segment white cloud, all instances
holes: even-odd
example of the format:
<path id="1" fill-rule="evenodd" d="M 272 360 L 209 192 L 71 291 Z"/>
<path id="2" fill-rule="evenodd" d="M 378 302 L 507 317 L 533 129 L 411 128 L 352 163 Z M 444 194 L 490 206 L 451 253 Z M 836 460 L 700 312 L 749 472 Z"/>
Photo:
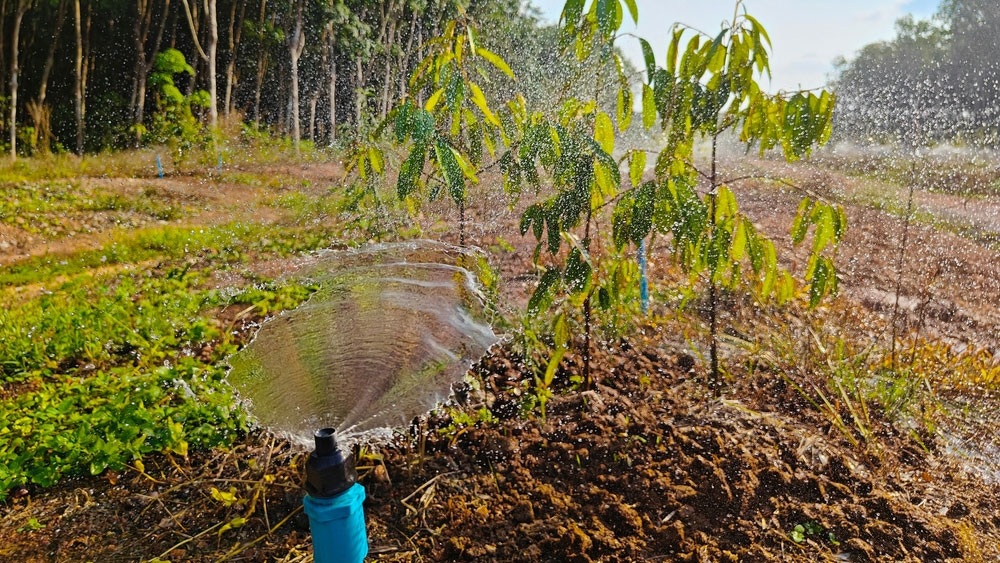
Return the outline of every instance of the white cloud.
<path id="1" fill-rule="evenodd" d="M 834 2 L 827 0 L 746 0 L 747 10 L 767 28 L 773 44 L 771 89 L 794 89 L 800 86 L 808 88 L 824 85 L 832 68 L 832 61 L 838 56 L 850 57 L 866 43 L 891 38 L 894 33 L 894 22 L 911 10 L 916 10 L 918 16 L 929 16 L 935 8 L 929 0 L 842 0 Z M 673 22 L 681 21 L 709 33 L 718 30 L 721 22 L 732 18 L 734 2 L 730 0 L 637 0 L 639 11 L 638 30 L 627 16 L 624 28 L 649 40 L 659 61 L 665 56 L 670 26 Z M 532 0 L 552 23 L 558 19 L 565 0 Z M 641 52 L 635 39 L 624 38 L 621 45 L 627 56 L 638 63 L 641 59 Z"/>

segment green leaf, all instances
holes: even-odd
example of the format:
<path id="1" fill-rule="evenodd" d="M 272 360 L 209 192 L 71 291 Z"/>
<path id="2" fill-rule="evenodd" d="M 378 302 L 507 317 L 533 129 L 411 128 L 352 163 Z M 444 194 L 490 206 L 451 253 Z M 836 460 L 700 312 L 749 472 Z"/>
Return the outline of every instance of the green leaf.
<path id="1" fill-rule="evenodd" d="M 368 155 L 369 161 L 374 172 L 380 175 L 384 172 L 384 158 L 381 150 L 374 146 L 368 146 Z"/>
<path id="2" fill-rule="evenodd" d="M 744 14 L 744 17 L 753 24 L 754 28 L 764 39 L 767 43 L 768 47 L 772 47 L 770 38 L 765 28 L 760 24 L 758 20 L 748 14 Z"/>
<path id="3" fill-rule="evenodd" d="M 674 32 L 673 36 L 668 48 L 666 63 L 666 70 L 672 75 L 676 75 L 677 67 L 677 56 L 679 47 L 679 43 L 684 30 L 682 27 L 677 27 Z"/>
<path id="4" fill-rule="evenodd" d="M 807 219 L 812 203 L 809 198 L 804 198 L 800 203 L 792 224 L 791 231 L 792 242 L 796 245 L 800 244 L 804 239 L 808 229 L 809 223 Z"/>
<path id="5" fill-rule="evenodd" d="M 425 104 L 424 109 L 427 111 L 431 112 L 434 110 L 443 94 L 444 94 L 444 88 L 438 88 L 430 97 Z"/>
<path id="6" fill-rule="evenodd" d="M 617 100 L 617 119 L 619 131 L 623 132 L 628 129 L 631 122 L 633 110 L 632 101 L 632 92 L 625 87 L 618 89 Z"/>
<path id="7" fill-rule="evenodd" d="M 489 107 L 486 99 L 482 91 L 479 86 L 472 82 L 469 82 L 469 86 L 472 93 L 472 98 L 474 102 L 483 114 L 487 121 L 498 127 L 502 125 L 493 112 Z"/>
<path id="8" fill-rule="evenodd" d="M 470 47 L 474 52 L 477 48 L 477 44 L 476 33 L 472 26 L 467 26 L 466 29 Z"/>
<path id="9" fill-rule="evenodd" d="M 762 240 L 761 242 L 763 249 L 764 264 L 763 268 L 764 272 L 764 279 L 762 283 L 762 294 L 766 296 L 770 295 L 773 291 L 777 275 L 777 257 L 774 245 L 768 240 Z"/>
<path id="10" fill-rule="evenodd" d="M 630 152 L 630 161 L 629 174 L 632 185 L 638 187 L 642 180 L 646 167 L 646 153 L 644 150 L 636 149 Z"/>
<path id="11" fill-rule="evenodd" d="M 594 138 L 599 144 L 602 150 L 609 155 L 613 153 L 614 147 L 614 128 L 610 117 L 605 113 L 599 111 L 596 116 L 595 123 L 595 129 Z"/>
<path id="12" fill-rule="evenodd" d="M 598 291 L 598 303 L 601 308 L 606 310 L 610 308 L 611 304 L 611 297 L 610 293 L 607 288 L 602 286 Z"/>
<path id="13" fill-rule="evenodd" d="M 435 118 L 431 113 L 424 109 L 418 109 L 414 115 L 413 128 L 412 133 L 414 140 L 418 145 L 427 146 L 429 143 L 435 127 Z"/>
<path id="14" fill-rule="evenodd" d="M 484 58 L 488 61 L 495 67 L 500 70 L 509 77 L 514 80 L 516 79 L 514 74 L 506 62 L 501 57 L 482 47 L 478 47 L 475 52 L 480 56 Z"/>
<path id="15" fill-rule="evenodd" d="M 630 239 L 637 245 L 648 235 L 652 227 L 653 217 L 655 210 L 656 186 L 654 182 L 650 181 L 642 185 L 636 194 L 635 201 L 632 211 L 632 215 L 629 227 L 630 233 Z"/>
<path id="16" fill-rule="evenodd" d="M 779 305 L 783 305 L 789 301 L 794 297 L 796 286 L 795 281 L 789 272 L 783 270 L 781 277 L 777 284 L 776 293 L 777 300 Z"/>
<path id="17" fill-rule="evenodd" d="M 572 293 L 581 293 L 587 290 L 590 283 L 593 268 L 588 259 L 586 258 L 578 247 L 574 247 L 570 252 L 567 260 L 564 280 Z"/>
<path id="18" fill-rule="evenodd" d="M 450 149 L 463 173 L 467 179 L 474 183 L 478 183 L 478 179 L 476 175 L 476 169 L 462 154 L 452 147 Z"/>
<path id="19" fill-rule="evenodd" d="M 423 168 L 425 157 L 424 149 L 419 145 L 414 145 L 408 158 L 402 163 L 397 180 L 397 193 L 400 200 L 404 199 L 408 195 L 417 189 L 420 176 Z"/>
<path id="20" fill-rule="evenodd" d="M 638 10 L 636 5 L 635 0 L 624 0 L 625 3 L 633 20 L 636 25 L 638 24 Z"/>
<path id="21" fill-rule="evenodd" d="M 413 105 L 409 100 L 400 106 L 396 114 L 395 127 L 396 140 L 398 144 L 402 144 L 410 134 L 412 125 Z"/>
<path id="22" fill-rule="evenodd" d="M 712 74 L 716 74 L 721 71 L 725 63 L 727 50 L 725 46 L 720 44 L 721 45 L 714 46 L 707 68 Z"/>
<path id="23" fill-rule="evenodd" d="M 439 167 L 443 175 L 450 194 L 453 200 L 457 203 L 464 201 L 465 193 L 465 187 L 463 173 L 460 165 L 452 149 L 444 141 L 439 139 L 435 145 L 435 151 Z"/>
<path id="24" fill-rule="evenodd" d="M 527 310 L 530 315 L 537 315 L 543 307 L 547 307 L 551 302 L 551 294 L 556 284 L 561 280 L 562 276 L 560 270 L 555 268 L 550 268 L 541 276 L 539 283 L 528 302 Z"/>
<path id="25" fill-rule="evenodd" d="M 563 358 L 567 350 L 565 346 L 557 348 L 549 359 L 543 378 L 543 383 L 545 387 L 550 386 L 554 380 L 554 377 Z"/>
<path id="26" fill-rule="evenodd" d="M 238 528 L 243 526 L 247 522 L 246 518 L 240 517 L 236 517 L 231 520 L 227 523 L 221 527 L 217 533 L 217 536 L 221 536 L 225 532 L 229 530 Z"/>
<path id="27" fill-rule="evenodd" d="M 577 25 L 583 10 L 585 0 L 567 0 L 560 16 L 560 23 L 565 25 L 567 28 Z"/>
<path id="28" fill-rule="evenodd" d="M 744 257 L 746 252 L 747 236 L 745 220 L 741 219 L 738 220 L 734 229 L 733 236 L 730 248 L 730 259 L 734 262 L 740 262 Z"/>
<path id="29" fill-rule="evenodd" d="M 821 259 L 817 262 L 810 288 L 810 308 L 815 308 L 820 302 L 827 289 L 827 284 L 830 273 L 826 260 Z"/>
<path id="30" fill-rule="evenodd" d="M 813 254 L 819 254 L 835 236 L 835 230 L 833 220 L 833 209 L 828 205 L 823 204 L 815 206 L 813 220 L 816 225 L 813 244 Z"/>
<path id="31" fill-rule="evenodd" d="M 596 0 L 596 12 L 598 27 L 602 34 L 606 37 L 610 37 L 614 32 L 616 28 L 615 23 L 615 10 L 619 7 L 618 0 Z"/>
<path id="32" fill-rule="evenodd" d="M 639 40 L 643 56 L 647 71 L 647 82 L 652 83 L 655 70 L 656 71 L 655 56 L 651 46 L 646 39 L 640 38 Z"/>
<path id="33" fill-rule="evenodd" d="M 644 84 L 642 94 L 642 103 L 643 125 L 647 130 L 655 124 L 657 115 L 653 90 L 648 85 Z"/>

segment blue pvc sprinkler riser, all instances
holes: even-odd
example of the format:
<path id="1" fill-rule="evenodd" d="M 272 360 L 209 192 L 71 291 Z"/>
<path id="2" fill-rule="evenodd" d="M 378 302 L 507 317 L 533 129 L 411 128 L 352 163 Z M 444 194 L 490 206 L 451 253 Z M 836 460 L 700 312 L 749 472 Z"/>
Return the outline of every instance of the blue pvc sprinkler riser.
<path id="1" fill-rule="evenodd" d="M 318 498 L 307 494 L 304 499 L 304 509 L 309 518 L 314 548 L 314 563 L 362 563 L 369 552 L 363 506 L 366 497 L 365 490 L 362 485 L 356 483 L 347 490 L 331 498 Z"/>
<path id="2" fill-rule="evenodd" d="M 649 299 L 647 275 L 647 271 L 646 248 L 644 239 L 639 241 L 638 254 L 638 261 L 640 272 L 640 288 L 641 310 L 643 314 L 647 314 L 649 309 Z"/>

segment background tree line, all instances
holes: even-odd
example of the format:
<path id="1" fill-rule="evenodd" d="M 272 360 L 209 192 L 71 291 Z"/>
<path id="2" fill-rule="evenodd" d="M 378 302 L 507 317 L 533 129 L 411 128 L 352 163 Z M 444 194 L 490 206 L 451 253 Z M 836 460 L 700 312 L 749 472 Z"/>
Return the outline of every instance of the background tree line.
<path id="1" fill-rule="evenodd" d="M 241 123 L 270 129 L 276 134 L 328 144 L 383 117 L 407 91 L 407 79 L 425 55 L 426 41 L 440 33 L 440 26 L 460 13 L 497 32 L 489 34 L 490 48 L 504 55 L 521 76 L 533 77 L 528 96 L 543 96 L 572 82 L 574 65 L 559 58 L 557 29 L 540 26 L 536 11 L 515 0 L 0 0 L 0 147 L 13 157 L 52 150 L 99 151 L 179 138 L 207 139 L 220 125 Z"/>
<path id="2" fill-rule="evenodd" d="M 1000 3 L 995 0 L 943 0 L 935 16 L 928 20 L 915 20 L 911 15 L 897 21 L 895 39 L 866 45 L 852 60 L 839 59 L 833 84 L 840 101 L 834 128 L 838 137 L 883 142 L 899 142 L 909 145 L 945 140 L 959 140 L 993 146 L 1000 144 Z"/>

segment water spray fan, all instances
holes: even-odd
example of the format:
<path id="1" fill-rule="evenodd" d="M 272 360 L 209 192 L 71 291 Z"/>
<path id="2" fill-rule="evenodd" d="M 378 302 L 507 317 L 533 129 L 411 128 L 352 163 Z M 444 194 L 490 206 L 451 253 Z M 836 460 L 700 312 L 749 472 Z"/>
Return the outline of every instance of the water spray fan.
<path id="1" fill-rule="evenodd" d="M 337 444 L 334 428 L 326 428 L 314 432 L 315 449 L 310 455 L 306 464 L 306 475 L 304 509 L 309 518 L 314 550 L 314 562 L 319 563 L 362 563 L 368 552 L 368 545 L 363 505 L 366 496 L 364 487 L 357 482 L 358 477 L 351 452 L 343 452 Z"/>

